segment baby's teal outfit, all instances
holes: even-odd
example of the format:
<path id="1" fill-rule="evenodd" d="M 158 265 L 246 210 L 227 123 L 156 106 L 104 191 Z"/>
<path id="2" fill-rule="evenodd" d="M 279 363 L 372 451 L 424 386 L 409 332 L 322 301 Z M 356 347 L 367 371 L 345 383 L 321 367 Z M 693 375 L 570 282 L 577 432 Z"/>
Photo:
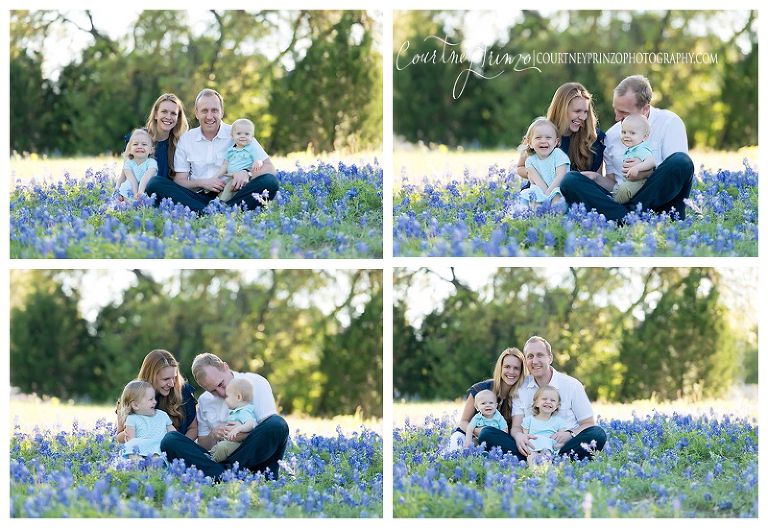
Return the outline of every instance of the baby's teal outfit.
<path id="1" fill-rule="evenodd" d="M 226 153 L 227 165 L 227 173 L 233 173 L 251 167 L 258 155 L 254 143 L 252 142 L 242 148 L 238 148 L 234 145 L 229 148 Z"/>
<path id="2" fill-rule="evenodd" d="M 507 430 L 507 425 L 506 421 L 497 409 L 491 418 L 487 418 L 478 412 L 471 420 L 469 424 L 469 430 L 473 429 L 473 428 L 490 426 L 502 430 Z"/>
<path id="3" fill-rule="evenodd" d="M 617 183 L 611 194 L 614 200 L 618 203 L 626 203 L 632 199 L 642 187 L 647 179 L 633 180 L 627 180 L 621 176 L 617 176 Z M 654 156 L 646 141 L 642 142 L 626 149 L 623 157 L 623 161 L 636 158 L 643 161 L 650 156 Z"/>
<path id="4" fill-rule="evenodd" d="M 556 177 L 556 168 L 565 164 L 565 172 L 568 172 L 570 165 L 570 161 L 568 157 L 561 149 L 555 147 L 548 157 L 542 160 L 535 153 L 527 157 L 525 163 L 526 168 L 534 168 L 548 186 L 552 183 Z M 542 189 L 533 183 L 530 187 L 520 192 L 520 196 L 521 200 L 526 201 L 542 202 L 549 201 L 558 194 L 562 195 L 560 191 L 560 187 L 556 187 L 549 195 L 545 195 Z"/>
<path id="5" fill-rule="evenodd" d="M 227 440 L 222 440 L 212 447 L 210 452 L 212 460 L 217 462 L 221 462 L 227 458 L 240 446 L 240 442 L 236 442 Z M 243 424 L 250 420 L 256 422 L 254 412 L 254 406 L 251 404 L 246 404 L 236 409 L 232 409 L 228 412 L 227 423 L 236 422 L 234 423 Z"/>
<path id="6" fill-rule="evenodd" d="M 529 434 L 538 437 L 529 441 L 533 446 L 533 451 L 554 451 L 554 440 L 549 437 L 557 432 L 557 431 L 565 426 L 563 419 L 557 416 L 552 416 L 546 421 L 539 420 L 532 416 L 526 416 L 522 422 L 522 428 L 529 431 Z"/>
<path id="7" fill-rule="evenodd" d="M 158 166 L 156 160 L 153 158 L 147 158 L 143 163 L 137 164 L 134 159 L 129 159 L 125 161 L 124 169 L 130 169 L 137 181 L 137 184 L 140 184 L 142 176 L 150 169 L 155 169 L 155 173 L 157 173 Z M 132 187 L 130 181 L 124 181 L 119 188 L 119 193 L 126 198 L 132 198 L 133 196 Z"/>

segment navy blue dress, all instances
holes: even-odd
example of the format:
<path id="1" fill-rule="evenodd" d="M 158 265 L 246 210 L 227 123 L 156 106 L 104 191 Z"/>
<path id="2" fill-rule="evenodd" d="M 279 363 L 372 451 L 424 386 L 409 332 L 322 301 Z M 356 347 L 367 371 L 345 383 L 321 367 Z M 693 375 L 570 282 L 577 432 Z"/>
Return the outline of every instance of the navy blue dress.
<path id="1" fill-rule="evenodd" d="M 182 388 L 182 403 L 181 407 L 184 415 L 182 421 L 177 428 L 177 431 L 185 435 L 187 430 L 196 417 L 196 408 L 197 402 L 194 396 L 194 388 L 187 382 Z M 160 408 L 159 400 L 158 402 L 158 408 Z"/>
<path id="2" fill-rule="evenodd" d="M 599 129 L 596 129 L 597 134 L 597 138 L 592 146 L 592 152 L 591 163 L 589 167 L 585 169 L 574 167 L 572 163 L 570 170 L 588 171 L 597 172 L 603 162 L 603 158 L 605 146 L 604 141 L 606 134 Z M 571 136 L 561 136 L 559 148 L 568 155 L 568 150 Z"/>

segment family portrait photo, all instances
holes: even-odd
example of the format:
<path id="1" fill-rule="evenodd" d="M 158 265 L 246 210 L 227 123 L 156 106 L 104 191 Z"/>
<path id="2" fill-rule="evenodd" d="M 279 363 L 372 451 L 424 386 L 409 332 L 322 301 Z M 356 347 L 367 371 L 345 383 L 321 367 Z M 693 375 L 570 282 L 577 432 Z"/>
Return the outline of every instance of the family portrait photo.
<path id="1" fill-rule="evenodd" d="M 756 517 L 758 513 L 757 324 L 756 268 L 699 268 L 591 267 L 503 268 L 466 266 L 396 268 L 394 272 L 395 303 L 393 317 L 393 517 L 400 518 L 550 517 L 555 518 L 685 518 Z"/>
<path id="2" fill-rule="evenodd" d="M 382 517 L 383 486 L 382 429 L 382 270 L 124 270 L 12 270 L 10 362 L 10 516 L 14 518 L 109 517 Z"/>
<path id="3" fill-rule="evenodd" d="M 382 15 L 380 11 L 211 11 L 134 10 L 122 8 L 117 12 L 101 10 L 69 11 L 10 11 L 10 151 L 10 258 L 248 258 L 382 258 Z"/>
<path id="4" fill-rule="evenodd" d="M 749 11 L 528 11 L 400 11 L 394 13 L 393 72 L 393 255 L 407 257 L 504 257 L 527 256 L 642 257 L 665 256 L 757 256 L 757 139 L 758 94 L 757 12 Z"/>

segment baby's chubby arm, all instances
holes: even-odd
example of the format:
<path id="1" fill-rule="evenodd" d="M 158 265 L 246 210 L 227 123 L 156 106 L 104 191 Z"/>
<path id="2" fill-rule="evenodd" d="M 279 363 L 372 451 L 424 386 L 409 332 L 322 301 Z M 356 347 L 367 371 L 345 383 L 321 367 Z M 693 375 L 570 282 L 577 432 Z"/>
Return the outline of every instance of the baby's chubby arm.
<path id="1" fill-rule="evenodd" d="M 255 420 L 248 420 L 229 429 L 225 435 L 225 438 L 230 441 L 242 441 L 245 437 L 249 433 L 255 428 Z"/>

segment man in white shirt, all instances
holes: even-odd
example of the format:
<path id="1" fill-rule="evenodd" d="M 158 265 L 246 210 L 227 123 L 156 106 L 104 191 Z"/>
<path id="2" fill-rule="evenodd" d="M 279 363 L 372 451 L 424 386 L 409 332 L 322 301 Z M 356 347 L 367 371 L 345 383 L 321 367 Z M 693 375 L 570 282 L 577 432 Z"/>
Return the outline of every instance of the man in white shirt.
<path id="1" fill-rule="evenodd" d="M 188 466 L 195 466 L 207 476 L 216 478 L 237 462 L 240 468 L 265 473 L 267 478 L 276 479 L 279 469 L 278 462 L 282 457 L 286 448 L 289 430 L 286 421 L 277 414 L 271 387 L 265 378 L 257 374 L 232 372 L 226 363 L 213 354 L 200 354 L 193 361 L 192 372 L 197 382 L 206 392 L 199 397 L 197 414 L 199 435 L 196 443 L 182 434 L 167 433 L 161 444 L 161 450 L 166 452 L 169 459 L 183 459 Z M 224 462 L 218 463 L 209 458 L 208 451 L 218 442 L 225 439 L 225 435 L 234 425 L 228 425 L 227 420 L 229 409 L 225 401 L 227 384 L 236 378 L 245 377 L 254 388 L 253 403 L 256 426 L 252 431 L 239 434 L 234 440 L 242 444 Z"/>
<path id="2" fill-rule="evenodd" d="M 673 208 L 681 220 L 686 216 L 684 200 L 688 198 L 693 181 L 694 170 L 693 163 L 688 155 L 687 137 L 685 127 L 681 119 L 671 111 L 651 107 L 652 90 L 648 80 L 639 74 L 624 79 L 614 90 L 613 105 L 616 123 L 606 132 L 604 158 L 606 176 L 588 177 L 573 171 L 566 174 L 561 181 L 561 190 L 568 206 L 575 203 L 583 203 L 588 211 L 594 209 L 610 220 L 621 221 L 628 212 L 636 210 L 639 204 L 643 210 L 672 213 Z M 623 162 L 625 147 L 620 140 L 621 120 L 628 115 L 639 115 L 646 116 L 650 123 L 650 134 L 647 140 L 657 165 L 655 170 L 640 172 L 630 180 L 649 178 L 638 193 L 625 204 L 616 203 L 610 196 L 614 184 L 628 178 L 626 171 L 641 160 L 634 159 Z"/>
<path id="3" fill-rule="evenodd" d="M 513 403 L 512 412 L 513 418 L 509 436 L 498 430 L 499 434 L 487 428 L 483 429 L 478 439 L 480 443 L 485 442 L 488 449 L 496 446 L 521 458 L 529 456 L 533 447 L 529 441 L 536 436 L 524 433 L 521 426 L 524 416 L 531 414 L 531 405 L 534 394 L 539 387 L 550 385 L 557 389 L 561 400 L 558 414 L 565 422 L 566 431 L 556 433 L 551 437 L 555 444 L 563 444 L 559 451 L 560 455 L 566 454 L 578 459 L 591 458 L 595 451 L 602 450 L 607 438 L 604 430 L 596 424 L 590 403 L 582 384 L 576 379 L 556 371 L 551 365 L 553 358 L 550 344 L 541 337 L 533 336 L 526 343 L 522 350 L 529 373 L 524 380 Z"/>
<path id="4" fill-rule="evenodd" d="M 231 125 L 222 122 L 224 111 L 223 99 L 219 93 L 211 89 L 204 89 L 196 96 L 194 114 L 201 126 L 189 130 L 180 136 L 174 155 L 173 166 L 175 173 L 173 180 L 159 177 L 150 179 L 145 192 L 149 195 L 155 194 L 157 205 L 164 198 L 170 198 L 173 202 L 188 206 L 193 211 L 200 212 L 212 201 L 225 186 L 226 181 L 213 177 L 225 161 L 227 149 L 234 144 L 231 135 Z M 261 195 L 266 192 L 269 199 L 273 199 L 279 187 L 275 174 L 275 167 L 261 145 L 254 138 L 253 142 L 262 164 L 259 170 L 252 173 L 247 168 L 232 174 L 232 189 L 235 195 L 225 203 L 229 205 L 245 204 L 246 208 L 253 209 L 262 205 L 260 200 L 253 197 L 253 193 Z"/>

